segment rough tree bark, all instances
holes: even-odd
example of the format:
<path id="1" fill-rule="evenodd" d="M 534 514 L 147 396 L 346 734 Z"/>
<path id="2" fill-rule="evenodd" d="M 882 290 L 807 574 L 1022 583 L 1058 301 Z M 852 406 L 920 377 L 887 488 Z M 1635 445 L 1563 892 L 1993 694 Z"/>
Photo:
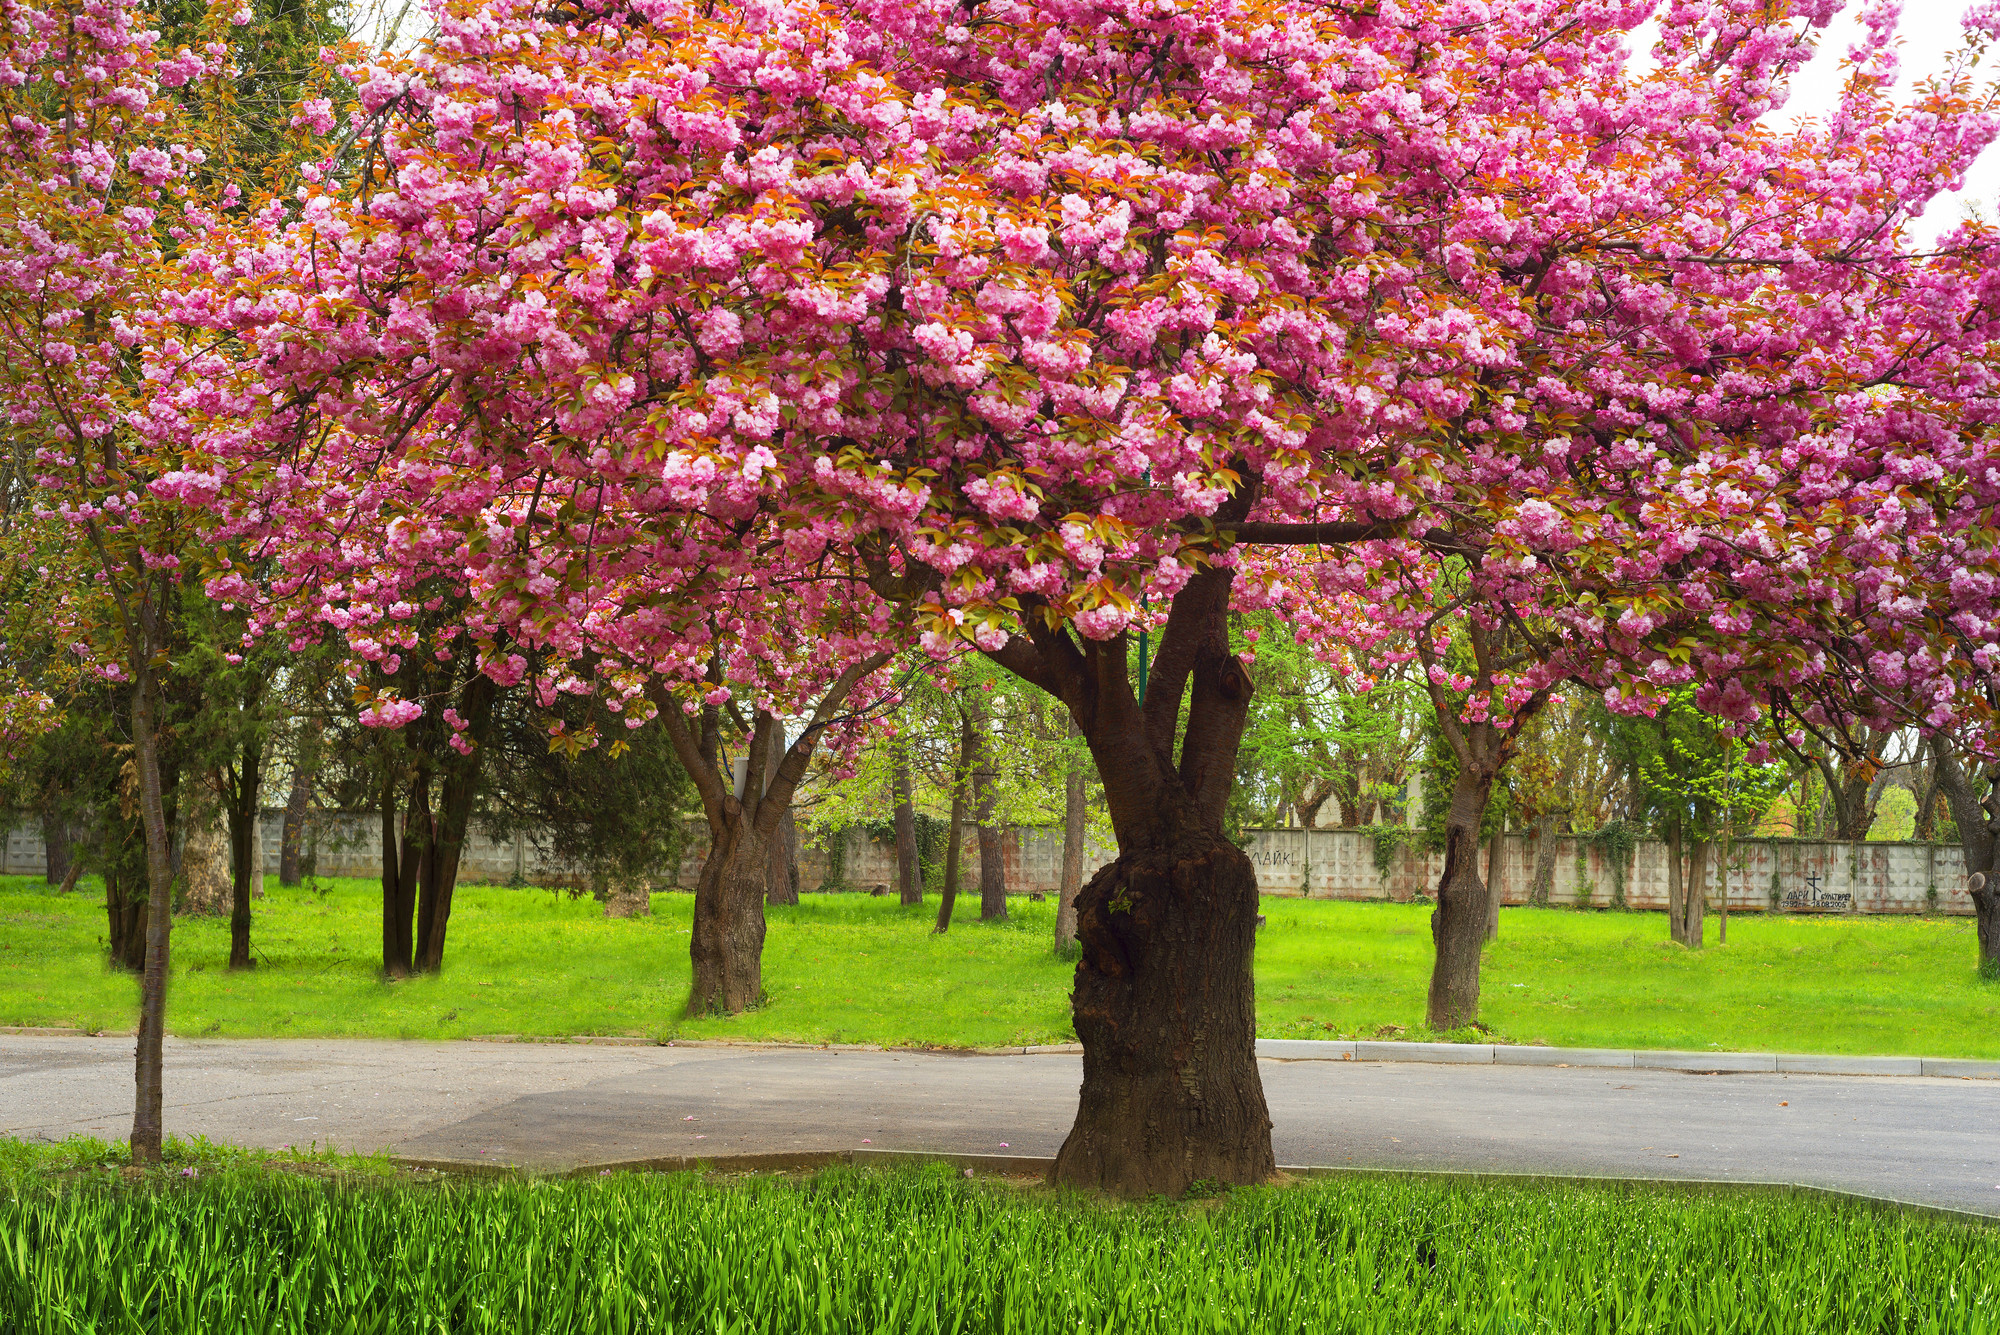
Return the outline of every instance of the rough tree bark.
<path id="1" fill-rule="evenodd" d="M 762 999 L 761 951 L 765 933 L 764 909 L 771 842 L 808 767 L 819 737 L 855 686 L 888 661 L 889 654 L 877 654 L 849 666 L 826 689 L 798 739 L 782 750 L 775 744 L 780 720 L 763 710 L 755 714 L 743 789 L 740 795 L 722 771 L 721 714 L 712 706 L 699 712 L 699 734 L 691 728 L 680 701 L 657 682 L 649 692 L 682 765 L 696 786 L 710 831 L 710 847 L 697 880 L 690 951 L 694 974 L 686 1014 L 739 1013 Z"/>
<path id="2" fill-rule="evenodd" d="M 1054 1181 L 1132 1196 L 1181 1194 L 1198 1179 L 1242 1184 L 1267 1179 L 1275 1169 L 1268 1112 L 1255 1060 L 1252 969 L 1258 886 L 1248 857 L 1224 836 L 1223 819 L 1253 685 L 1228 647 L 1227 615 L 1231 570 L 1208 567 L 1189 580 L 1172 602 L 1143 706 L 1137 701 L 1128 672 L 1126 637 L 1080 642 L 1029 612 L 1024 632 L 990 655 L 1004 667 L 1065 702 L 1095 760 L 1120 852 L 1077 895 L 1080 953 L 1073 995 L 1074 1025 L 1085 1050 L 1078 1116 L 1052 1171 Z"/>
<path id="3" fill-rule="evenodd" d="M 1536 855 L 1529 897 L 1531 902 L 1538 907 L 1547 907 L 1552 894 L 1553 877 L 1557 854 L 1555 839 L 1557 819 L 1554 815 L 1544 814 L 1535 823 Z"/>
<path id="4" fill-rule="evenodd" d="M 955 907 L 961 860 L 963 826 L 972 764 L 976 754 L 976 734 L 971 719 L 962 713 L 959 755 L 952 777 L 952 801 L 939 911 L 933 931 L 939 935 L 948 931 Z"/>
<path id="5" fill-rule="evenodd" d="M 779 817 L 768 847 L 769 864 L 766 873 L 766 903 L 781 905 L 797 905 L 799 901 L 797 854 L 799 840 L 796 813 L 788 803 Z"/>
<path id="6" fill-rule="evenodd" d="M 1965 857 L 1976 921 L 1979 971 L 1983 977 L 2000 981 L 2000 867 L 1996 867 L 1996 854 L 2000 852 L 2000 765 L 1988 765 L 1977 776 L 1968 774 L 1965 766 L 1941 738 L 1936 743 L 1937 781 L 1951 809 Z M 1981 785 L 1988 790 L 1982 803 L 1977 794 Z"/>
<path id="7" fill-rule="evenodd" d="M 164 1013 L 170 969 L 169 951 L 173 870 L 165 812 L 159 755 L 160 687 L 151 664 L 167 650 L 157 600 L 150 600 L 137 611 L 141 654 L 133 654 L 132 734 L 141 813 L 146 840 L 148 895 L 144 925 L 145 942 L 139 1023 L 135 1051 L 135 1113 L 129 1148 L 134 1164 L 154 1164 L 161 1159 L 163 1122 L 163 1057 Z"/>
<path id="8" fill-rule="evenodd" d="M 1438 902 L 1430 918 L 1435 954 L 1427 1001 L 1427 1026 L 1435 1031 L 1459 1028 L 1478 1022 L 1480 952 L 1485 941 L 1489 901 L 1479 874 L 1480 826 L 1504 756 L 1485 730 L 1473 729 L 1463 734 L 1471 745 L 1460 763 L 1445 824 L 1445 865 L 1438 888 Z"/>
<path id="9" fill-rule="evenodd" d="M 914 812 L 914 787 L 907 749 L 900 741 L 895 745 L 893 779 L 895 844 L 900 903 L 906 907 L 922 904 L 923 888 Z"/>
<path id="10" fill-rule="evenodd" d="M 1086 775 L 1080 761 L 1073 758 L 1066 777 L 1061 881 L 1059 885 L 1055 937 L 1057 951 L 1068 951 L 1076 943 L 1076 899 L 1081 887 L 1087 812 Z M 1077 737 L 1076 725 L 1072 719 L 1069 726 L 1069 737 Z"/>
<path id="11" fill-rule="evenodd" d="M 1668 853 L 1668 914 L 1670 933 L 1673 940 L 1694 949 L 1702 947 L 1709 840 L 1687 840 L 1680 823 L 1669 824 L 1666 841 Z"/>

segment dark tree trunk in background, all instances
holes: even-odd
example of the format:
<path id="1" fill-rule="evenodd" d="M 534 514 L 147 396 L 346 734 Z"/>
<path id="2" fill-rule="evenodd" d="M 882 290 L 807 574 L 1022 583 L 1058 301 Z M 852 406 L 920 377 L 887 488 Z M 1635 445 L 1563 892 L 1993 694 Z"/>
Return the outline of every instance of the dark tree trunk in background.
<path id="1" fill-rule="evenodd" d="M 1078 642 L 1068 631 L 1051 629 L 1029 608 L 1024 631 L 991 657 L 1065 703 L 1091 750 L 1119 845 L 1119 857 L 1083 886 L 1077 901 L 1078 959 L 1072 1012 L 1085 1057 L 1077 1118 L 1052 1170 L 1054 1181 L 1129 1196 L 1180 1195 L 1199 1179 L 1235 1184 L 1265 1181 L 1275 1170 L 1269 1116 L 1254 1055 L 1253 952 L 1258 893 L 1251 861 L 1223 834 L 1223 819 L 1250 701 L 1251 679 L 1228 646 L 1229 569 L 1211 567 L 1196 574 L 1173 599 L 1143 705 L 1136 700 L 1127 663 L 1128 637 Z"/>
<path id="2" fill-rule="evenodd" d="M 285 807 L 281 834 L 279 878 L 282 886 L 297 886 L 303 877 L 303 849 L 321 755 L 320 731 L 315 721 L 302 722 L 292 761 L 292 778 Z"/>
<path id="3" fill-rule="evenodd" d="M 1996 853 L 2000 853 L 2000 766 L 1989 766 L 1972 775 L 1941 738 L 1935 744 L 1938 783 L 1951 809 L 1965 857 L 1976 920 L 1979 970 L 1984 978 L 2000 980 L 2000 867 L 1996 867 Z M 1982 802 L 1978 790 L 1987 789 Z"/>
<path id="4" fill-rule="evenodd" d="M 467 755 L 450 748 L 443 757 L 439 807 L 421 877 L 414 966 L 423 972 L 437 972 L 442 966 L 456 881 L 483 766 L 483 750 L 491 731 L 496 684 L 483 673 L 473 673 L 458 693 L 457 711 L 467 723 L 463 735 L 473 749 Z"/>
<path id="5" fill-rule="evenodd" d="M 384 974 L 391 978 L 408 977 L 412 963 L 411 917 L 414 907 L 415 875 L 405 876 L 404 861 L 415 855 L 406 839 L 399 848 L 397 791 L 402 778 L 388 762 L 386 742 L 383 753 L 384 773 L 380 804 L 382 823 L 381 839 L 382 859 L 382 953 Z"/>
<path id="6" fill-rule="evenodd" d="M 693 977 L 685 1014 L 740 1013 L 762 999 L 761 953 L 766 927 L 764 913 L 772 843 L 808 768 L 819 736 L 855 687 L 889 660 L 879 653 L 845 669 L 825 691 L 799 738 L 788 747 L 781 746 L 781 722 L 761 709 L 754 715 L 742 792 L 722 770 L 721 714 L 712 706 L 699 713 L 699 733 L 690 727 L 680 701 L 656 683 L 649 691 L 678 758 L 699 792 L 710 832 L 710 847 L 697 881 L 690 949 Z"/>
<path id="7" fill-rule="evenodd" d="M 105 877 L 109 959 L 114 965 L 136 974 L 144 968 L 147 922 L 147 894 L 144 882 L 117 871 L 108 871 Z"/>
<path id="8" fill-rule="evenodd" d="M 45 847 L 45 883 L 60 885 L 68 882 L 73 853 L 68 823 L 63 817 L 51 811 L 43 813 L 40 821 Z"/>
<path id="9" fill-rule="evenodd" d="M 229 791 L 225 794 L 232 886 L 231 948 L 227 967 L 232 971 L 252 968 L 250 941 L 252 923 L 251 900 L 257 869 L 255 862 L 259 854 L 256 825 L 261 813 L 261 774 L 263 757 L 261 736 L 257 736 L 243 745 L 234 770 L 225 770 Z"/>
<path id="10" fill-rule="evenodd" d="M 1005 868 L 1002 832 L 994 823 L 997 800 L 997 769 L 994 763 L 991 738 L 987 734 L 987 721 L 982 712 L 976 724 L 977 751 L 971 770 L 980 861 L 981 921 L 1005 921 L 1007 917 Z"/>
<path id="11" fill-rule="evenodd" d="M 893 778 L 894 822 L 899 898 L 903 906 L 922 904 L 923 886 L 915 820 L 913 783 L 907 750 L 899 741 L 895 749 Z"/>
<path id="12" fill-rule="evenodd" d="M 1061 881 L 1059 885 L 1055 940 L 1058 951 L 1066 951 L 1076 943 L 1076 899 L 1081 888 L 1086 830 L 1086 775 L 1080 762 L 1073 759 L 1066 777 Z M 1070 725 L 1070 737 L 1077 736 L 1073 719 Z"/>
<path id="13" fill-rule="evenodd" d="M 1427 1026 L 1436 1032 L 1473 1025 L 1478 1018 L 1480 952 L 1486 937 L 1489 901 L 1479 873 L 1480 828 L 1499 766 L 1483 750 L 1468 763 L 1462 757 L 1445 825 L 1445 865 L 1439 884 L 1437 905 L 1430 917 L 1435 953 L 1427 1004 Z"/>
<path id="14" fill-rule="evenodd" d="M 962 831 L 973 762 L 976 756 L 976 731 L 969 715 L 961 714 L 960 749 L 952 780 L 952 803 L 944 867 L 940 907 L 934 930 L 937 934 L 948 932 L 955 906 L 961 861 Z"/>

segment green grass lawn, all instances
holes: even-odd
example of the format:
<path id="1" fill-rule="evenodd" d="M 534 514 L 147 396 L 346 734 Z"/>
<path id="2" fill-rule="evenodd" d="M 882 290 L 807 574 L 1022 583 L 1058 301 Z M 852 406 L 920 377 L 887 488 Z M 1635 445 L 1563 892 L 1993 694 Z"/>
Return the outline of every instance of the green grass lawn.
<path id="1" fill-rule="evenodd" d="M 168 1024 L 176 1035 L 455 1037 L 596 1034 L 979 1046 L 1070 1041 L 1068 994 L 1073 967 L 1051 953 L 1053 904 L 1012 900 L 1008 925 L 979 924 L 976 896 L 963 896 L 950 934 L 930 933 L 936 903 L 909 911 L 882 897 L 809 895 L 800 907 L 771 909 L 764 967 L 768 1004 L 737 1018 L 683 1020 L 691 897 L 658 894 L 651 919 L 605 920 L 597 903 L 543 890 L 464 886 L 457 894 L 443 975 L 390 984 L 379 978 L 379 895 L 372 881 L 272 890 L 256 907 L 254 973 L 228 974 L 226 919 L 177 919 Z M 1735 916 L 1729 945 L 1693 952 L 1669 943 L 1661 914 L 1508 909 L 1484 967 L 1482 1014 L 1497 1040 L 1579 1046 L 1694 1048 L 2000 1058 L 2000 986 L 1977 977 L 1973 925 L 1966 919 Z M 1267 899 L 1258 955 L 1259 1033 L 1273 1037 L 1419 1036 L 1431 951 L 1423 906 Z M 136 982 L 102 965 L 102 902 L 89 888 L 61 898 L 37 878 L 0 878 L 0 1024 L 126 1030 L 134 1021 Z"/>
<path id="2" fill-rule="evenodd" d="M 2000 1328 L 2000 1230 L 1870 1203 L 1828 1201 L 1784 1192 L 1350 1176 L 1123 1206 L 1030 1185 L 968 1180 L 943 1165 L 887 1172 L 838 1169 L 800 1178 L 619 1174 L 591 1178 L 412 1181 L 364 1165 L 181 1151 L 164 1171 L 122 1172 L 113 1147 L 0 1145 L 0 1330 L 194 1333 L 454 1330 L 472 1332 L 967 1332 L 1585 1332 L 1652 1333 L 1986 1332 Z"/>

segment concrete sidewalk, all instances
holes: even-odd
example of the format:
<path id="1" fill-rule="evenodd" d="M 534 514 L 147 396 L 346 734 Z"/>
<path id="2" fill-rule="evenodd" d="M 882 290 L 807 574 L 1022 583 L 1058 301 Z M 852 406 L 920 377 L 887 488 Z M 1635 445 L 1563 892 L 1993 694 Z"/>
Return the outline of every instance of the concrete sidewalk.
<path id="1" fill-rule="evenodd" d="M 552 1169 L 685 1156 L 887 1150 L 1026 1156 L 1054 1155 L 1073 1117 L 1082 1063 L 1069 1052 L 993 1056 L 816 1049 L 331 1040 L 169 1040 L 166 1124 L 170 1134 L 267 1147 L 314 1143 L 464 1164 L 506 1164 Z M 1369 1060 L 1365 1048 L 1346 1060 L 1264 1060 L 1261 1065 L 1280 1163 L 1340 1167 L 1795 1183 L 2000 1216 L 2000 1082 L 1888 1075 L 1865 1079 L 1771 1071 L 1702 1075 L 1655 1069 Z M 130 1039 L 0 1036 L 0 1134 L 54 1138 L 78 1133 L 118 1139 L 129 1131 L 132 1091 Z"/>

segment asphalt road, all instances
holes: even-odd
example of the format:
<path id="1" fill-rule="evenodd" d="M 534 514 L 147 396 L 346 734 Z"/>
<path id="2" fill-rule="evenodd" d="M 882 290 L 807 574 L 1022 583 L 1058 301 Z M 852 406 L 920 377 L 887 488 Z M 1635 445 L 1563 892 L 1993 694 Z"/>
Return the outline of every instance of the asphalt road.
<path id="1" fill-rule="evenodd" d="M 1081 1059 L 1073 1055 L 972 1056 L 823 1050 L 304 1040 L 168 1040 L 167 1132 L 265 1148 L 312 1143 L 419 1157 L 563 1168 L 635 1158 L 862 1148 L 1052 1156 L 1073 1118 Z M 1265 1060 L 1261 1063 L 1280 1164 L 1801 1183 L 2000 1216 L 2000 1081 L 1781 1074 L 1707 1075 L 1638 1070 Z M 117 1139 L 129 1131 L 133 1090 L 131 1039 L 0 1037 L 0 1135 L 55 1138 L 77 1133 Z"/>

